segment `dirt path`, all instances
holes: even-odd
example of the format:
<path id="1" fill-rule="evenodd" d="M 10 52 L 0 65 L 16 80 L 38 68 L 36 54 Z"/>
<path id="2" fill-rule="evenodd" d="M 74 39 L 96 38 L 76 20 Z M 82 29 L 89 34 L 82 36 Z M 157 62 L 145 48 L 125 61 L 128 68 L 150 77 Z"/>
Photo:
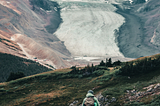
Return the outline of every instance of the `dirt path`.
<path id="1" fill-rule="evenodd" d="M 23 46 L 19 43 L 16 43 L 19 45 L 23 52 L 27 57 L 27 58 L 32 59 L 30 55 L 24 50 Z"/>
<path id="2" fill-rule="evenodd" d="M 28 58 L 34 61 L 33 56 L 32 56 L 28 54 L 20 43 L 16 43 L 19 45 L 23 52 L 27 57 Z M 42 65 L 50 69 L 54 70 L 56 69 L 49 66 L 44 63 L 43 64 L 43 60 L 39 60 L 37 59 L 38 62 Z M 41 63 L 41 61 L 42 61 L 42 62 Z"/>

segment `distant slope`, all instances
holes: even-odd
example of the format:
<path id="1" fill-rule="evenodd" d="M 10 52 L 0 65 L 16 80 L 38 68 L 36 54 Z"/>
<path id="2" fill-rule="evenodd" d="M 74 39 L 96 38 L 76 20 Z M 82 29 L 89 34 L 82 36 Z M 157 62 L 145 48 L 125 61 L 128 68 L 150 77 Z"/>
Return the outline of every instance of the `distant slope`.
<path id="1" fill-rule="evenodd" d="M 5 32 L 1 30 L 0 33 L 0 51 L 4 53 L 8 53 L 14 55 L 22 57 L 26 57 L 26 56 L 23 52 L 22 50 L 17 43 L 8 38 L 7 36 L 8 36 L 12 33 L 6 32 Z"/>
<path id="2" fill-rule="evenodd" d="M 44 72 L 52 70 L 48 68 L 47 68 L 40 64 L 34 61 L 22 58 L 12 55 L 8 54 L 0 53 L 0 74 L 1 72 L 0 77 L 0 82 L 2 82 L 6 81 L 9 76 L 11 72 L 18 72 L 18 71 L 22 72 L 27 76 L 35 74 Z"/>
<path id="3" fill-rule="evenodd" d="M 148 0 L 148 2 L 141 6 L 137 9 L 136 9 L 138 13 L 138 15 L 142 17 L 144 20 L 144 28 L 146 36 L 144 40 L 144 42 L 150 46 L 151 46 L 155 49 L 160 49 L 160 11 L 159 13 L 160 7 L 160 1 L 158 0 Z M 146 42 L 150 41 L 149 42 L 149 43 Z"/>
<path id="4" fill-rule="evenodd" d="M 146 2 L 143 0 L 140 1 L 142 2 L 138 2 L 138 0 L 132 0 L 135 1 L 131 4 L 128 2 L 127 1 L 122 4 L 123 5 L 120 4 L 121 9 L 119 8 L 120 9 L 116 12 L 118 13 L 125 17 L 126 23 L 123 24 L 120 28 L 118 39 L 118 45 L 120 49 L 120 50 L 124 55 L 125 57 L 136 58 L 143 56 L 147 56 L 157 54 L 155 53 L 160 53 L 159 38 L 160 32 L 159 34 L 160 28 L 160 23 L 159 25 L 160 19 L 160 15 L 159 11 L 160 7 L 160 1 L 158 0 L 149 0 Z"/>
<path id="5" fill-rule="evenodd" d="M 62 58 L 70 58 L 70 54 L 69 52 L 61 41 L 54 35 L 53 34 L 56 30 L 61 22 L 60 13 L 58 5 L 56 2 L 52 2 L 48 0 L 37 0 L 39 1 L 33 0 L 28 1 L 26 0 L 1 0 L 0 3 L 0 34 L 13 42 L 21 50 L 11 50 L 10 47 L 12 46 L 5 46 L 4 43 L 1 47 L 0 52 L 8 53 L 27 58 L 34 59 L 32 58 L 37 57 L 39 59 L 47 59 L 51 62 L 49 64 L 57 68 L 64 67 L 68 66 L 67 61 L 62 60 L 64 59 Z M 26 53 L 28 54 L 30 55 L 26 55 Z M 44 9 L 47 8 L 49 9 Z"/>

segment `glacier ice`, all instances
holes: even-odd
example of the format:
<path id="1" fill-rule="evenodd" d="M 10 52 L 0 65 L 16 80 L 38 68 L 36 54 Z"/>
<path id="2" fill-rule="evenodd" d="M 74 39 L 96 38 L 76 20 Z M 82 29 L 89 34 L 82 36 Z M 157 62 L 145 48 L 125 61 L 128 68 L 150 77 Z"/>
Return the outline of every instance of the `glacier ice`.
<path id="1" fill-rule="evenodd" d="M 109 3 L 105 3 L 104 0 L 93 0 L 59 0 L 60 5 L 62 9 L 61 12 L 61 16 L 63 20 L 59 28 L 55 33 L 58 38 L 62 41 L 64 41 L 66 48 L 70 51 L 73 56 L 122 56 L 123 58 L 123 55 L 119 50 L 115 41 L 114 30 L 116 29 L 124 23 L 124 17 L 123 17 L 115 12 L 116 8 Z"/>

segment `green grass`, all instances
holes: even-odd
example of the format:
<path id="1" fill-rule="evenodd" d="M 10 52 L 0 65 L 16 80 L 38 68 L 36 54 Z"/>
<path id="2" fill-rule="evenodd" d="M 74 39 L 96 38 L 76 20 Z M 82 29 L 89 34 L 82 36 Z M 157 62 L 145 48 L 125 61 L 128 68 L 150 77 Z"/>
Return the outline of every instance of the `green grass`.
<path id="1" fill-rule="evenodd" d="M 147 80 L 143 81 L 145 80 L 140 76 L 135 78 L 128 79 L 127 77 L 123 77 L 112 75 L 114 74 L 109 74 L 107 70 L 106 71 L 107 74 L 105 74 L 102 76 L 81 78 L 66 78 L 60 77 L 58 76 L 63 74 L 61 73 L 56 73 L 40 74 L 35 76 L 29 77 L 24 78 L 13 81 L 7 83 L 7 86 L 2 87 L 4 89 L 3 93 L 6 92 L 9 94 L 3 94 L 3 95 L 0 99 L 0 104 L 3 106 L 7 105 L 12 104 L 20 106 L 25 104 L 26 105 L 31 105 L 31 103 L 35 103 L 35 102 L 41 106 L 46 106 L 44 105 L 50 106 L 54 104 L 54 105 L 59 106 L 64 106 L 69 103 L 73 102 L 75 100 L 79 100 L 79 104 L 80 104 L 85 96 L 86 92 L 90 89 L 97 88 L 93 90 L 97 93 L 101 91 L 104 96 L 109 95 L 108 98 L 111 99 L 112 97 L 116 97 L 118 99 L 116 103 L 111 104 L 111 106 L 117 104 L 125 104 L 118 98 L 122 98 L 122 97 L 126 92 L 126 90 L 130 90 L 135 89 L 140 90 L 144 87 L 154 83 L 160 82 L 160 77 L 158 76 L 153 75 L 156 74 L 160 74 L 159 71 L 154 72 L 156 73 L 146 75 L 148 76 Z M 107 76 L 110 77 L 107 81 L 105 78 L 107 79 Z M 11 100 L 14 98 L 13 102 Z M 144 77 L 146 76 L 145 74 Z"/>
<path id="2" fill-rule="evenodd" d="M 116 68 L 114 67 L 110 67 L 109 66 L 107 70 L 101 69 L 103 70 L 96 70 L 95 73 L 101 73 L 95 75 L 94 72 L 91 75 L 83 77 L 78 77 L 82 74 L 77 73 L 77 74 L 70 73 L 72 69 L 60 69 L 30 76 L 29 76 L 8 82 L 2 83 L 0 85 L 0 105 L 3 106 L 11 105 L 15 106 L 32 105 L 34 104 L 40 106 L 65 106 L 72 102 L 76 100 L 78 100 L 78 104 L 81 104 L 83 99 L 85 96 L 87 91 L 90 89 L 94 90 L 95 94 L 102 93 L 104 97 L 108 96 L 107 97 L 109 100 L 103 103 L 105 103 L 109 102 L 114 96 L 116 98 L 116 102 L 112 102 L 109 106 L 117 106 L 124 105 L 129 106 L 127 105 L 134 106 L 142 105 L 145 106 L 155 106 L 155 104 L 158 104 L 160 99 L 158 95 L 153 96 L 149 95 L 139 99 L 139 103 L 135 100 L 131 101 L 127 96 L 126 98 L 127 92 L 127 90 L 132 90 L 134 89 L 140 91 L 145 91 L 143 88 L 148 86 L 154 84 L 160 83 L 160 69 L 154 70 L 151 72 L 130 77 L 126 76 L 118 75 L 119 69 L 122 67 L 120 66 Z"/>

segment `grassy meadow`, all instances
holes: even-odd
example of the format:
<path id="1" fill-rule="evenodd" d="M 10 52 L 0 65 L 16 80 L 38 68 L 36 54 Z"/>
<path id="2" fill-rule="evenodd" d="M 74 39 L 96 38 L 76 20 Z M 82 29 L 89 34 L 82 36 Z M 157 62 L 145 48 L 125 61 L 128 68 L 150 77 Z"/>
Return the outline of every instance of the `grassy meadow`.
<path id="1" fill-rule="evenodd" d="M 66 69 L 59 69 L 29 76 L 14 80 L 8 82 L 0 83 L 0 105 L 3 106 L 67 106 L 77 100 L 75 106 L 79 106 L 82 102 L 88 90 L 92 89 L 95 93 L 96 96 L 100 94 L 107 99 L 99 102 L 104 105 L 109 103 L 109 106 L 137 106 L 141 105 L 146 106 L 154 106 L 160 104 L 159 99 L 160 101 L 160 88 L 158 87 L 154 89 L 157 84 L 160 83 L 160 69 L 158 65 L 160 58 L 159 60 L 160 54 L 148 57 L 143 57 L 132 61 L 119 63 L 121 65 L 113 65 L 109 67 L 104 64 L 99 65 L 95 66 L 87 66 L 83 68 L 75 67 L 70 68 Z M 143 88 L 145 87 L 151 86 L 152 91 L 146 91 L 148 90 Z M 131 72 L 129 74 L 124 72 L 120 69 L 126 69 Z M 85 74 L 88 70 L 93 71 L 89 74 Z M 139 72 L 137 67 L 144 69 L 143 71 L 139 70 Z M 135 74 L 132 69 L 137 69 Z M 112 98 L 116 98 L 116 101 L 112 101 Z M 147 64 L 147 68 L 146 69 L 141 67 L 146 67 Z M 134 93 L 130 93 L 134 90 Z M 141 62 L 143 63 L 141 66 Z"/>

